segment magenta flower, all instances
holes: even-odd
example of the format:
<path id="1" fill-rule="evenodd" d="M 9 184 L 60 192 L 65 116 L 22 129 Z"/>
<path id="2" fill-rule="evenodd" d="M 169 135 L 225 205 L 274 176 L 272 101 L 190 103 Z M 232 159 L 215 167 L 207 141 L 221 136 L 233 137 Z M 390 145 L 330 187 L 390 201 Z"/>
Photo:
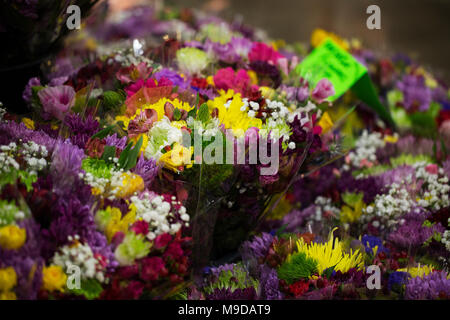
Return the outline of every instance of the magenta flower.
<path id="1" fill-rule="evenodd" d="M 38 92 L 38 96 L 42 104 L 44 111 L 51 114 L 56 118 L 62 121 L 65 113 L 69 111 L 75 102 L 75 90 L 71 86 L 67 86 L 63 85 L 63 86 L 52 87 L 48 87 L 43 89 Z"/>
<path id="2" fill-rule="evenodd" d="M 318 102 L 319 104 L 321 103 L 327 98 L 334 95 L 335 91 L 333 85 L 328 79 L 324 78 L 319 81 L 316 86 L 312 92 L 312 98 Z"/>

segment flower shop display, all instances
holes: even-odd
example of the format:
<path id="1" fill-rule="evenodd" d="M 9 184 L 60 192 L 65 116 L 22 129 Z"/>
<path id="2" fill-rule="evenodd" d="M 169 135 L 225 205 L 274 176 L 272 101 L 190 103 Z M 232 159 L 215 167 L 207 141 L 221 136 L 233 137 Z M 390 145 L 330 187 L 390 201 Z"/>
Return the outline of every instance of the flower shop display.
<path id="1" fill-rule="evenodd" d="M 449 259 L 450 255 L 450 172 L 449 89 L 444 83 L 406 57 L 380 58 L 355 40 L 348 41 L 320 29 L 313 32 L 310 47 L 271 40 L 258 30 L 189 9 L 138 7 L 101 20 L 103 12 L 96 12 L 81 30 L 71 34 L 42 76 L 33 75 L 21 94 L 30 112 L 16 115 L 5 101 L 0 116 L 0 299 L 356 299 L 448 299 L 450 295 Z M 300 76 L 296 66 L 327 39 L 360 62 L 374 88 L 379 105 L 365 104 L 350 90 L 335 98 L 336 90 L 331 80 Z M 370 285 L 373 266 L 380 271 L 375 290 Z"/>

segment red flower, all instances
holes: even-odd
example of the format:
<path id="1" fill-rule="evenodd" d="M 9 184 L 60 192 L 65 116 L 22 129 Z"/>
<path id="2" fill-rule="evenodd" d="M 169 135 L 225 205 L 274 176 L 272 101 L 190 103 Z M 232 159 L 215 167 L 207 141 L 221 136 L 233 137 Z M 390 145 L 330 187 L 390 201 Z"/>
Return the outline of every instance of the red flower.
<path id="1" fill-rule="evenodd" d="M 309 285 L 308 281 L 299 281 L 294 283 L 289 286 L 289 292 L 291 293 L 297 298 L 301 296 L 309 290 Z"/>
<path id="2" fill-rule="evenodd" d="M 161 277 L 167 276 L 168 272 L 168 270 L 166 269 L 164 261 L 159 257 L 150 257 L 142 260 L 141 278 L 146 281 L 153 281 L 158 280 L 160 276 Z"/>
<path id="3" fill-rule="evenodd" d="M 164 257 L 165 259 L 170 258 L 174 259 L 172 260 L 177 260 L 182 257 L 184 253 L 181 247 L 180 243 L 176 242 L 172 242 L 168 247 L 165 253 L 164 252 Z"/>

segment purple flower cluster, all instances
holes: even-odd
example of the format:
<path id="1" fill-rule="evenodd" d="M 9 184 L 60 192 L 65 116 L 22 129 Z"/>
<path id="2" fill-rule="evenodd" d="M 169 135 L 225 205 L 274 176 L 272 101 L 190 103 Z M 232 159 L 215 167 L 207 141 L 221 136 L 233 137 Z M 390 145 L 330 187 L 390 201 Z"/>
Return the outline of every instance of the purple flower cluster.
<path id="1" fill-rule="evenodd" d="M 436 299 L 441 298 L 445 299 L 450 297 L 450 279 L 448 279 L 446 272 L 435 272 L 423 277 L 417 277 L 410 279 L 406 285 L 405 298 L 409 300 L 417 300 Z"/>

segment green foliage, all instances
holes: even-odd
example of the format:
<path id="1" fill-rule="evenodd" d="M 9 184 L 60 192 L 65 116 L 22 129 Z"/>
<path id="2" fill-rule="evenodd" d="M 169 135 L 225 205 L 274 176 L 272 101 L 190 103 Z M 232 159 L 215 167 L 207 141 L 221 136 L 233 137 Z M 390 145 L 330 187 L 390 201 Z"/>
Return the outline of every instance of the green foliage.
<path id="1" fill-rule="evenodd" d="M 97 280 L 93 279 L 89 279 L 87 280 L 82 280 L 80 284 L 80 289 L 72 289 L 68 291 L 71 293 L 77 295 L 81 295 L 85 297 L 86 299 L 91 300 L 98 298 L 103 290 L 102 286 Z"/>
<path id="2" fill-rule="evenodd" d="M 306 279 L 310 277 L 313 273 L 317 271 L 317 262 L 313 259 L 307 257 L 305 253 L 302 252 L 298 252 L 291 255 L 290 258 L 279 267 L 277 271 L 279 279 L 285 280 L 288 284 L 292 284 L 300 279 Z"/>
<path id="3" fill-rule="evenodd" d="M 14 185 L 16 184 L 18 180 L 25 185 L 28 192 L 32 191 L 33 190 L 33 186 L 32 184 L 37 181 L 37 175 L 28 172 L 23 170 L 17 170 L 13 169 L 11 170 L 6 172 L 2 172 L 0 176 L 0 189 L 7 185 L 11 184 Z"/>
<path id="4" fill-rule="evenodd" d="M 255 288 L 256 291 L 258 291 L 259 282 L 255 279 L 250 276 L 245 268 L 240 264 L 236 264 L 233 269 L 234 270 L 223 271 L 220 273 L 218 279 L 216 279 L 207 286 L 204 289 L 206 293 L 212 293 L 216 289 L 231 289 L 232 292 L 238 289 L 243 289 L 251 287 Z"/>
<path id="5" fill-rule="evenodd" d="M 136 144 L 132 149 L 133 143 L 129 143 L 125 149 L 122 152 L 119 159 L 119 168 L 124 169 L 124 171 L 127 171 L 133 168 L 136 164 L 143 142 L 143 138 L 142 135 Z"/>
<path id="6" fill-rule="evenodd" d="M 101 130 L 92 136 L 91 139 L 98 138 L 98 139 L 102 139 L 109 135 L 109 133 L 111 133 L 115 126 L 115 124 L 113 124 Z"/>
<path id="7" fill-rule="evenodd" d="M 113 164 L 110 164 L 104 161 L 104 160 L 87 157 L 87 158 L 83 159 L 81 168 L 85 171 L 92 174 L 94 176 L 98 178 L 104 178 L 109 179 L 111 176 L 111 169 L 113 169 Z"/>
<path id="8" fill-rule="evenodd" d="M 202 123 L 206 123 L 210 118 L 209 108 L 208 107 L 206 103 L 205 103 L 201 105 L 199 110 L 198 113 L 197 117 Z"/>
<path id="9" fill-rule="evenodd" d="M 112 160 L 115 156 L 116 151 L 116 147 L 114 146 L 105 146 L 104 149 L 104 151 L 102 155 L 101 159 L 108 163 L 112 163 L 113 162 L 109 159 L 111 158 Z"/>
<path id="10" fill-rule="evenodd" d="M 113 110 L 118 108 L 123 105 L 124 101 L 125 101 L 125 97 L 121 91 L 120 93 L 113 91 L 105 91 L 103 95 L 103 106 L 104 106 L 106 110 Z"/>
<path id="11" fill-rule="evenodd" d="M 6 226 L 7 225 L 14 224 L 17 218 L 17 215 L 20 210 L 18 206 L 13 202 L 10 202 L 6 200 L 0 200 L 0 227 Z"/>

